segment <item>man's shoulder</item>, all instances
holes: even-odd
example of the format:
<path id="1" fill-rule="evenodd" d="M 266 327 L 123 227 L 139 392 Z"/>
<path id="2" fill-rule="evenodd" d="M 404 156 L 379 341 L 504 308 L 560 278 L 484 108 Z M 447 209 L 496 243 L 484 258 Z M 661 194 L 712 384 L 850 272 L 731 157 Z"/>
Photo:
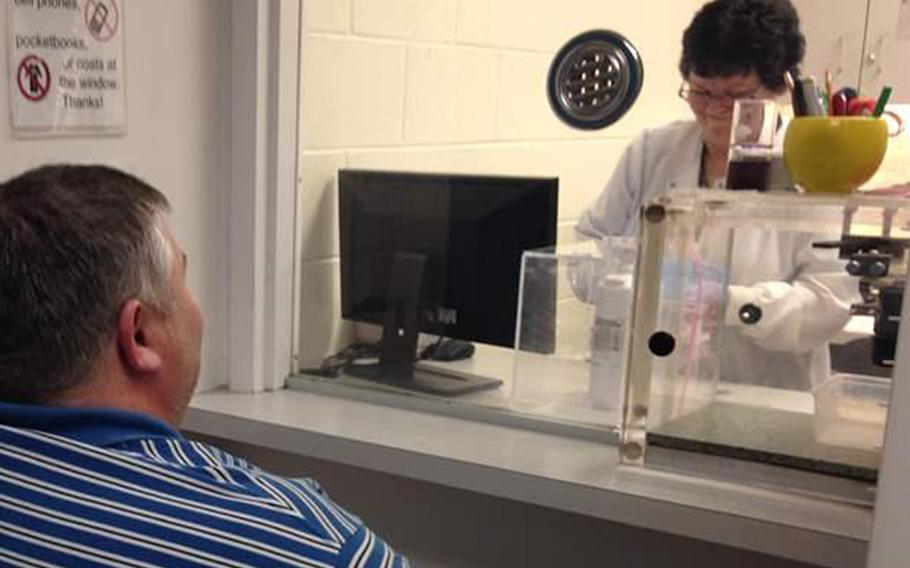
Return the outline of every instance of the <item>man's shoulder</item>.
<path id="1" fill-rule="evenodd" d="M 23 512 L 10 525 L 35 534 L 22 536 L 37 550 L 42 549 L 42 539 L 51 538 L 72 546 L 74 553 L 94 553 L 81 544 L 100 534 L 120 544 L 123 558 L 140 559 L 152 565 L 174 565 L 193 558 L 250 559 L 252 565 L 270 565 L 278 561 L 307 566 L 315 559 L 328 566 L 336 566 L 351 549 L 368 549 L 371 555 L 399 560 L 388 565 L 402 565 L 402 561 L 357 518 L 334 503 L 314 481 L 272 475 L 216 447 L 178 437 L 141 437 L 103 447 L 45 432 L 4 426 L 0 430 L 0 439 L 7 450 L 0 455 L 0 497 L 18 499 Z M 32 508 L 43 517 L 82 519 L 65 530 L 48 525 L 44 535 L 33 532 L 37 521 L 29 516 Z M 170 545 L 155 548 L 142 545 L 150 539 Z"/>
<path id="2" fill-rule="evenodd" d="M 362 566 L 407 566 L 406 560 L 394 553 L 391 547 L 364 525 L 360 519 L 335 503 L 316 481 L 309 478 L 290 478 L 270 473 L 251 464 L 245 460 L 206 443 L 181 438 L 143 440 L 131 451 L 141 453 L 144 459 L 163 460 L 171 466 L 187 472 L 214 488 L 216 501 L 226 500 L 237 501 L 235 509 L 238 513 L 253 513 L 264 526 L 291 530 L 306 544 L 314 548 L 308 554 L 326 559 L 332 558 L 332 564 L 345 565 L 345 558 L 359 558 Z"/>
<path id="3" fill-rule="evenodd" d="M 265 471 L 241 458 L 208 444 L 183 438 L 170 438 L 162 437 L 135 440 L 110 448 L 116 452 L 143 462 L 145 467 L 166 472 L 194 484 L 194 492 L 199 499 L 211 497 L 217 500 L 235 500 L 239 506 L 266 504 L 266 508 L 258 512 L 268 514 L 276 507 L 295 513 L 302 519 L 312 520 L 313 516 L 306 509 L 333 509 L 332 513 L 338 516 L 331 519 L 344 530 L 320 522 L 310 528 L 327 538 L 340 538 L 355 531 L 359 520 L 334 505 L 316 481 L 306 478 L 288 478 Z"/>

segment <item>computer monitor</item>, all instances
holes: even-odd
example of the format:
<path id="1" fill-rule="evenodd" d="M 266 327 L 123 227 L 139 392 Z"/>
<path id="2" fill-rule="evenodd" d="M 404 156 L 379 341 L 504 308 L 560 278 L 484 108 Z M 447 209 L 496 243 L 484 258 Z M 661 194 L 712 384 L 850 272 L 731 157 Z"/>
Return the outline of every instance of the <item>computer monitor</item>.
<path id="1" fill-rule="evenodd" d="M 522 252 L 556 244 L 558 178 L 415 173 L 342 169 L 338 171 L 339 191 L 342 317 L 350 320 L 383 325 L 379 363 L 374 366 L 352 366 L 348 373 L 436 394 L 453 395 L 499 386 L 499 381 L 475 377 L 458 379 L 414 372 L 418 332 L 509 347 L 514 345 Z M 555 306 L 555 291 L 535 300 Z"/>

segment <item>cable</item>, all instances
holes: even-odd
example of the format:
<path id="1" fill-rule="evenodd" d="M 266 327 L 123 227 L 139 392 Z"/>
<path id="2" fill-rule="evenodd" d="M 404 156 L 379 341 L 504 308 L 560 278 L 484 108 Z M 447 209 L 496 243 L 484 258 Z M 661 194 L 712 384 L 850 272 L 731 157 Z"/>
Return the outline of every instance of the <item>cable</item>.
<path id="1" fill-rule="evenodd" d="M 420 353 L 418 359 L 421 360 L 431 359 L 436 350 L 446 337 L 442 335 L 440 335 L 435 343 L 432 343 L 423 348 Z"/>
<path id="2" fill-rule="evenodd" d="M 305 368 L 300 370 L 301 373 L 313 375 L 328 378 L 337 378 L 345 368 L 354 363 L 359 359 L 370 358 L 377 358 L 379 355 L 379 343 L 356 343 L 332 355 L 325 357 L 318 368 Z"/>

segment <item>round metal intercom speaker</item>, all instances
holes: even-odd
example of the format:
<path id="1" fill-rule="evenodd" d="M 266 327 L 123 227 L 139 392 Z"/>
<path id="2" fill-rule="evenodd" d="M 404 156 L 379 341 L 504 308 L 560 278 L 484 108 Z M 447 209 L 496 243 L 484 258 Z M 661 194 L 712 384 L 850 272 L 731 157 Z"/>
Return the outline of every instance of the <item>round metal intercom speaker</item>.
<path id="1" fill-rule="evenodd" d="M 635 47 L 623 35 L 607 30 L 593 30 L 581 34 L 572 39 L 559 50 L 552 63 L 548 75 L 548 96 L 551 107 L 560 119 L 571 126 L 582 129 L 591 130 L 603 128 L 615 122 L 629 110 L 637 98 L 643 84 L 644 72 L 642 61 Z"/>

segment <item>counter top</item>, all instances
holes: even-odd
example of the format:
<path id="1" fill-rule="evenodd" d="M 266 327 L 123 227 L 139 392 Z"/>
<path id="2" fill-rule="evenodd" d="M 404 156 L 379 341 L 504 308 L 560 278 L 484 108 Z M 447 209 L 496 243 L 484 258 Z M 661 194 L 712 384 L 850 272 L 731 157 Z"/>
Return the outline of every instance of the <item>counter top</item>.
<path id="1" fill-rule="evenodd" d="M 872 509 L 866 506 L 780 491 L 755 484 L 737 484 L 660 470 L 619 465 L 616 447 L 600 441 L 580 439 L 316 393 L 284 390 L 258 394 L 245 394 L 217 391 L 195 395 L 184 423 L 185 430 L 495 496 L 827 566 L 863 565 L 872 522 Z"/>

